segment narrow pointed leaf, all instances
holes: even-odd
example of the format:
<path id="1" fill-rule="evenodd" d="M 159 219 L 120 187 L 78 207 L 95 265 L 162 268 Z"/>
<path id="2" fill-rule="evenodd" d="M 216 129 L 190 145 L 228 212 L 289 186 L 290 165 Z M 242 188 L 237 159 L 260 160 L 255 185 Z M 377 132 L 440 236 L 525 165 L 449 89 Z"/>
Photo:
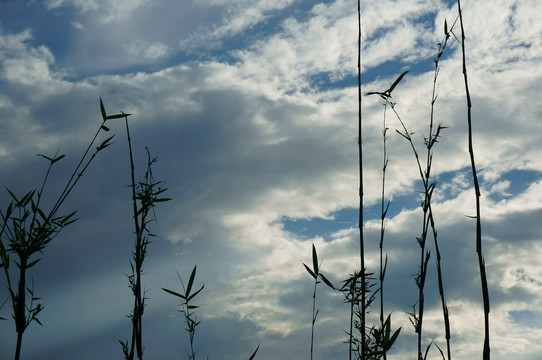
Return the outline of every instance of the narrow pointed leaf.
<path id="1" fill-rule="evenodd" d="M 325 284 L 329 286 L 330 288 L 335 289 L 335 288 L 331 283 L 323 274 L 319 274 L 319 275 Z"/>
<path id="2" fill-rule="evenodd" d="M 259 349 L 260 345 L 258 345 L 256 349 L 252 354 L 248 360 L 253 360 L 256 354 Z"/>
<path id="3" fill-rule="evenodd" d="M 40 156 L 50 161 L 51 163 L 53 160 L 53 159 L 45 155 L 41 154 L 37 154 L 37 156 Z"/>
<path id="4" fill-rule="evenodd" d="M 53 164 L 58 161 L 65 157 L 65 154 L 63 154 L 59 156 L 54 158 L 52 161 L 52 165 Z"/>
<path id="5" fill-rule="evenodd" d="M 114 137 L 114 135 L 106 139 L 96 148 L 98 152 L 104 149 L 110 145 L 112 144 L 108 142 Z"/>
<path id="6" fill-rule="evenodd" d="M 195 278 L 197 265 L 193 268 L 187 287 L 185 292 L 185 296 L 188 297 L 193 284 Z"/>
<path id="7" fill-rule="evenodd" d="M 391 325 L 390 316 L 389 314 L 384 323 L 384 328 L 385 336 L 384 334 L 385 339 L 389 339 L 391 329 Z"/>
<path id="8" fill-rule="evenodd" d="M 27 205 L 31 201 L 33 196 L 35 192 L 35 190 L 33 190 L 29 192 L 21 199 L 21 204 L 23 207 Z"/>
<path id="9" fill-rule="evenodd" d="M 128 114 L 123 113 L 119 114 L 116 114 L 107 116 L 106 119 L 108 120 L 113 119 L 124 118 L 132 115 L 133 114 Z"/>
<path id="10" fill-rule="evenodd" d="M 193 299 L 197 294 L 203 290 L 204 286 L 203 284 L 202 287 L 194 293 L 187 297 L 186 301 L 188 302 L 189 301 Z"/>
<path id="11" fill-rule="evenodd" d="M 303 263 L 304 266 L 311 276 L 315 279 L 317 278 L 316 274 L 305 264 Z"/>
<path id="12" fill-rule="evenodd" d="M 391 94 L 391 93 L 398 84 L 402 79 L 408 72 L 408 70 L 404 72 L 403 72 L 395 81 L 391 86 L 386 92 L 386 93 Z"/>
<path id="13" fill-rule="evenodd" d="M 178 297 L 179 297 L 183 299 L 185 299 L 185 296 L 174 291 L 168 289 L 162 288 L 162 290 L 166 291 L 166 292 Z"/>
<path id="14" fill-rule="evenodd" d="M 107 118 L 105 110 L 102 99 L 100 96 L 100 108 L 102 117 L 104 122 L 108 119 Z"/>
<path id="15" fill-rule="evenodd" d="M 376 95 L 385 96 L 385 93 L 381 92 L 372 91 L 371 92 L 367 92 L 365 93 L 366 97 L 368 95 Z"/>
<path id="16" fill-rule="evenodd" d="M 318 261 L 316 249 L 313 243 L 312 250 L 312 255 L 313 269 L 315 274 L 318 275 L 319 273 L 318 265 Z"/>
<path id="17" fill-rule="evenodd" d="M 402 327 L 401 327 L 397 329 L 389 340 L 389 346 L 391 349 L 391 347 L 396 340 L 401 331 Z"/>
<path id="18" fill-rule="evenodd" d="M 37 263 L 41 260 L 41 258 L 36 260 L 35 260 L 28 264 L 27 263 L 26 269 L 28 269 L 35 265 Z"/>
<path id="19" fill-rule="evenodd" d="M 431 341 L 427 347 L 424 355 L 423 360 L 426 360 L 427 358 L 428 353 L 431 346 L 433 342 Z"/>
<path id="20" fill-rule="evenodd" d="M 436 343 L 435 345 L 439 351 L 443 359 L 443 360 L 447 360 L 446 359 L 442 350 Z"/>

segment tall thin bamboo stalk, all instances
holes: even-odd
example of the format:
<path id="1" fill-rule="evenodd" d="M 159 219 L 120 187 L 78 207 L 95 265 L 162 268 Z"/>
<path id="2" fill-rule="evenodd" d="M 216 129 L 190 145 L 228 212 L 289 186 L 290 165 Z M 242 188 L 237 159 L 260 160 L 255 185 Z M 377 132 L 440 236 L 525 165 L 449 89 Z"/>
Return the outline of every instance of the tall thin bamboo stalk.
<path id="1" fill-rule="evenodd" d="M 361 75 L 362 68 L 361 67 L 361 39 L 362 35 L 361 12 L 361 0 L 358 0 L 358 141 L 359 163 L 359 236 L 360 258 L 361 284 L 361 302 L 360 317 L 361 353 L 361 360 L 365 360 L 366 344 L 365 328 L 366 324 L 365 318 L 366 312 L 366 306 L 365 302 L 366 298 L 366 291 L 365 287 L 366 279 L 365 269 L 364 250 L 363 225 L 363 186 L 362 135 L 362 98 Z"/>
<path id="2" fill-rule="evenodd" d="M 461 32 L 462 61 L 467 107 L 468 137 L 468 145 L 475 191 L 476 203 L 476 250 L 478 258 L 484 307 L 484 327 L 485 333 L 483 353 L 483 360 L 489 360 L 490 358 L 489 311 L 490 313 L 489 295 L 485 268 L 485 264 L 482 251 L 481 231 L 480 192 L 473 149 L 472 132 L 472 123 L 471 110 L 472 106 L 468 84 L 468 80 L 466 64 L 465 45 L 465 34 L 460 0 L 457 1 Z"/>
<path id="3" fill-rule="evenodd" d="M 431 101 L 430 123 L 429 132 L 429 137 L 426 141 L 427 153 L 426 180 L 425 179 L 426 187 L 429 180 L 432 155 L 432 147 L 437 141 L 441 129 L 446 127 L 439 125 L 435 133 L 433 133 L 434 117 L 435 104 L 438 96 L 436 90 L 437 81 L 440 70 L 440 59 L 447 45 L 448 40 L 457 21 L 457 17 L 449 30 L 446 20 L 444 22 L 444 38 L 439 44 L 437 55 L 434 60 L 435 65 Z M 428 216 L 429 224 L 432 230 L 436 255 L 436 264 L 439 292 L 441 300 L 445 332 L 445 336 L 447 349 L 447 359 L 451 360 L 451 353 L 450 338 L 451 338 L 448 308 L 447 306 L 444 291 L 441 262 L 441 255 L 438 243 L 437 231 L 435 225 L 433 210 L 429 200 L 428 207 Z"/>
<path id="4" fill-rule="evenodd" d="M 125 121 L 129 151 L 132 195 L 132 202 L 134 217 L 133 215 L 136 237 L 136 241 L 134 257 L 135 261 L 135 270 L 134 305 L 134 309 L 132 317 L 133 325 L 132 341 L 131 343 L 130 358 L 133 358 L 134 345 L 135 343 L 138 359 L 142 359 L 143 350 L 142 343 L 142 316 L 144 309 L 141 287 L 142 257 L 142 240 L 138 214 L 135 178 L 134 171 L 135 173 L 133 158 L 131 141 L 127 117 L 125 117 Z"/>
<path id="5" fill-rule="evenodd" d="M 381 218 L 380 235 L 379 248 L 380 272 L 379 276 L 380 284 L 380 323 L 382 332 L 385 332 L 384 309 L 384 280 L 387 264 L 387 254 L 384 261 L 384 255 L 383 251 L 385 228 L 385 219 L 390 203 L 386 204 L 385 195 L 385 189 L 386 171 L 388 163 L 387 144 L 386 146 L 387 134 L 386 117 L 387 103 L 385 103 L 383 122 L 383 128 L 382 132 L 383 138 L 383 161 L 382 174 L 381 197 Z M 383 360 L 387 360 L 387 351 L 385 347 L 382 348 L 383 354 Z"/>

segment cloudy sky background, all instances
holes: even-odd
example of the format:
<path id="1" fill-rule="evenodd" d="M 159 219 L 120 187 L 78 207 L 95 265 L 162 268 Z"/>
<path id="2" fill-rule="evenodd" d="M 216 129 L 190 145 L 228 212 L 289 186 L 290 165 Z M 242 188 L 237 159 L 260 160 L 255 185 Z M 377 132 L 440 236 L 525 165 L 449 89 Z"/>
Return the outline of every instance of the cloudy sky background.
<path id="1" fill-rule="evenodd" d="M 145 0 L 0 1 L 0 174 L 3 184 L 19 195 L 39 186 L 48 163 L 35 154 L 67 154 L 55 167 L 47 189 L 50 200 L 59 192 L 100 122 L 99 95 L 109 113 L 129 112 L 138 173 L 143 176 L 146 145 L 159 160 L 154 169 L 155 178 L 165 181 L 173 201 L 159 205 L 153 231 L 160 236 L 150 245 L 143 282 L 149 299 L 144 318 L 145 357 L 158 360 L 184 357 L 187 338 L 177 300 L 159 288 L 181 289 L 175 270 L 187 278 L 194 264 L 198 266 L 196 285 L 206 284 L 198 300 L 200 324 L 195 341 L 199 356 L 214 359 L 245 359 L 261 343 L 257 359 L 296 359 L 309 357 L 312 281 L 301 264 L 310 262 L 311 246 L 315 244 L 329 280 L 337 284 L 359 266 L 357 220 L 357 20 L 355 1 L 267 0 L 149 1 Z M 542 274 L 541 255 L 542 179 L 542 102 L 542 2 L 535 0 L 481 0 L 463 2 L 469 79 L 473 105 L 475 153 L 481 179 L 484 248 L 491 300 L 491 344 L 493 359 L 536 359 L 542 350 Z M 116 142 L 95 160 L 63 209 L 66 213 L 77 209 L 80 220 L 69 227 L 47 248 L 34 270 L 35 290 L 47 306 L 39 318 L 45 326 L 30 325 L 23 342 L 24 360 L 123 358 L 118 341 L 130 336 L 131 295 L 126 276 L 133 243 L 127 143 L 122 122 L 109 123 Z M 452 39 L 441 62 L 435 120 L 447 127 L 435 149 L 433 171 L 438 181 L 433 204 L 440 241 L 445 287 L 451 320 L 454 359 L 480 358 L 483 344 L 483 311 L 474 236 L 474 199 L 467 147 L 466 109 L 458 43 Z M 455 1 L 415 0 L 382 0 L 363 4 L 363 91 L 386 89 L 401 72 L 411 70 L 393 93 L 398 109 L 422 153 L 427 128 L 436 44 L 442 39 L 444 19 L 453 24 L 457 11 Z M 404 326 L 391 359 L 415 358 L 414 332 L 406 314 L 418 299 L 413 279 L 419 261 L 416 240 L 421 228 L 418 172 L 408 143 L 394 131 L 399 125 L 389 112 L 387 196 L 392 201 L 387 220 L 385 245 L 389 260 L 385 291 L 387 312 L 393 311 L 393 326 Z M 367 262 L 370 271 L 377 271 L 382 153 L 382 101 L 374 96 L 363 100 Z M 341 296 L 321 287 L 317 297 L 316 359 L 345 359 L 348 353 L 343 330 L 348 327 L 348 309 Z M 425 341 L 445 346 L 433 256 L 427 280 Z M 13 356 L 16 334 L 12 320 L 0 322 L 0 358 Z M 9 303 L 0 310 L 0 316 L 10 318 Z M 0 197 L 4 209 L 10 200 L 3 190 Z M 440 356 L 435 349 L 429 357 L 436 360 Z"/>

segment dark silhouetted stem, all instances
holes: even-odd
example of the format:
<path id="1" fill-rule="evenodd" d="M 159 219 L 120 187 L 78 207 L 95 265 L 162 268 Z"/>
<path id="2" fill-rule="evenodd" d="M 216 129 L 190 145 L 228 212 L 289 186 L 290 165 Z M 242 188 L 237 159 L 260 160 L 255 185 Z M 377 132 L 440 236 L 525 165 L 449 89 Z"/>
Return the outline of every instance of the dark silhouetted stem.
<path id="1" fill-rule="evenodd" d="M 470 95 L 468 84 L 465 49 L 465 35 L 460 0 L 458 0 L 458 10 L 461 29 L 461 38 L 462 54 L 463 70 L 467 107 L 468 137 L 468 145 L 475 191 L 476 203 L 476 250 L 478 258 L 481 280 L 482 293 L 484 305 L 484 323 L 485 335 L 483 353 L 483 360 L 490 360 L 489 314 L 490 310 L 489 299 L 489 294 L 486 275 L 485 266 L 482 250 L 481 229 L 480 194 L 479 184 L 477 176 L 472 140 L 472 124 L 471 109 L 472 105 Z"/>
<path id="2" fill-rule="evenodd" d="M 15 360 L 19 360 L 21 351 L 23 334 L 26 329 L 26 295 L 26 276 L 27 260 L 26 256 L 21 256 L 20 260 L 19 281 L 18 286 L 17 301 L 15 305 L 14 311 L 14 315 L 16 324 L 17 338 Z"/>
<path id="3" fill-rule="evenodd" d="M 363 186 L 362 135 L 362 97 L 361 74 L 361 40 L 362 36 L 361 15 L 361 0 L 358 0 L 358 141 L 359 163 L 359 196 L 360 200 L 359 207 L 359 239 L 360 255 L 361 287 L 360 331 L 361 339 L 361 360 L 365 360 L 366 344 L 365 338 L 366 314 L 366 306 L 365 302 L 366 296 L 366 291 L 365 287 L 366 279 L 365 269 L 364 250 L 363 227 Z"/>
<path id="4" fill-rule="evenodd" d="M 142 345 L 142 317 L 143 309 L 141 289 L 141 278 L 142 256 L 141 252 L 142 244 L 142 238 L 139 224 L 135 183 L 135 173 L 129 128 L 127 117 L 125 117 L 125 120 L 129 150 L 131 177 L 132 199 L 136 240 L 134 258 L 135 272 L 134 270 L 135 280 L 134 295 L 133 326 L 132 341 L 130 354 L 130 358 L 133 358 L 134 342 L 135 344 L 138 358 L 141 359 L 143 350 Z"/>
<path id="5" fill-rule="evenodd" d="M 383 128 L 382 132 L 383 138 L 383 162 L 382 175 L 381 198 L 381 220 L 379 249 L 380 253 L 380 273 L 379 277 L 380 283 L 380 316 L 381 330 L 384 331 L 384 288 L 385 264 L 383 258 L 383 251 L 385 227 L 385 220 L 386 214 L 389 204 L 385 206 L 385 188 L 386 172 L 388 161 L 386 141 L 386 136 L 388 128 L 386 126 L 386 115 L 387 103 L 385 103 L 383 122 Z M 382 348 L 383 354 L 383 359 L 387 360 L 387 351 L 384 347 Z"/>
<path id="6" fill-rule="evenodd" d="M 314 333 L 315 323 L 317 315 L 316 312 L 316 296 L 317 284 L 318 282 L 316 277 L 314 285 L 313 298 L 312 311 L 311 332 L 311 341 L 310 348 L 311 360 L 313 359 L 313 351 Z"/>

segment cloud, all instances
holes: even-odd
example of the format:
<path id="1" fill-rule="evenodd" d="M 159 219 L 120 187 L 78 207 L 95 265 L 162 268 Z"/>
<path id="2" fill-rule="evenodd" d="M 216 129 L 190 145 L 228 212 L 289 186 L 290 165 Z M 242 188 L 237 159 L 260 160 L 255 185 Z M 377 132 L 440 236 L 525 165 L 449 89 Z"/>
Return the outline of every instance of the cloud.
<path id="1" fill-rule="evenodd" d="M 211 38 L 219 39 L 231 36 L 236 35 L 265 20 L 278 11 L 286 8 L 296 2 L 295 0 L 265 1 L 244 0 L 238 1 L 210 0 L 206 0 L 201 3 L 214 7 L 220 7 L 226 9 L 221 22 L 208 36 Z"/>
<path id="2" fill-rule="evenodd" d="M 55 9 L 66 6 L 72 6 L 76 8 L 83 14 L 90 14 L 96 20 L 103 24 L 126 21 L 130 17 L 131 13 L 143 7 L 148 6 L 149 2 L 148 0 L 122 0 L 118 1 L 104 0 L 92 0 L 88 1 L 82 0 L 50 0 L 46 2 L 47 9 Z"/>
<path id="3" fill-rule="evenodd" d="M 13 85 L 18 85 L 33 88 L 37 91 L 41 92 L 48 91 L 64 91 L 66 84 L 61 81 L 61 75 L 57 73 L 53 73 L 49 68 L 55 63 L 55 58 L 50 49 L 44 46 L 33 47 L 30 42 L 32 35 L 29 29 L 17 34 L 6 34 L 0 38 L 0 60 L 2 63 L 2 70 L 1 75 L 3 79 Z"/>
<path id="4" fill-rule="evenodd" d="M 131 57 L 141 58 L 145 61 L 154 61 L 167 56 L 170 51 L 167 45 L 160 42 L 150 44 L 141 40 L 137 40 L 125 47 L 128 53 Z"/>

